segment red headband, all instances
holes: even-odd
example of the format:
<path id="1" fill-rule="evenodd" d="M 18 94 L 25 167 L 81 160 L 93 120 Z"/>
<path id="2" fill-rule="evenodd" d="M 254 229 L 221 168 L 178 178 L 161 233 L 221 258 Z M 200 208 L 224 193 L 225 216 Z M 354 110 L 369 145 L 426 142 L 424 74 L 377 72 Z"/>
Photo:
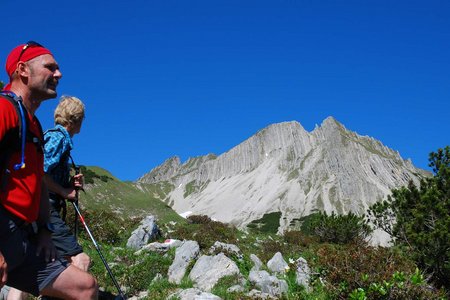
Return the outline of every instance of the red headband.
<path id="1" fill-rule="evenodd" d="M 20 57 L 20 61 L 26 62 L 36 57 L 41 55 L 48 54 L 53 55 L 49 50 L 44 47 L 31 45 L 24 52 L 23 49 L 27 44 L 22 44 L 13 49 L 10 53 L 7 58 L 6 65 L 6 71 L 10 78 L 16 69 L 20 54 L 22 53 L 22 56 Z"/>

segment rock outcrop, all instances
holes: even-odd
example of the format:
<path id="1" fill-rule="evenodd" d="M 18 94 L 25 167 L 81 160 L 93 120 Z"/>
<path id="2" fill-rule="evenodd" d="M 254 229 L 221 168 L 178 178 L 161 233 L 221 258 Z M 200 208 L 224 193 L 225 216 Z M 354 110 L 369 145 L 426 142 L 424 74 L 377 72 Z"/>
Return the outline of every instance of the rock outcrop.
<path id="1" fill-rule="evenodd" d="M 150 215 L 141 221 L 140 226 L 132 232 L 132 234 L 127 242 L 127 247 L 129 247 L 137 250 L 141 248 L 145 245 L 150 241 L 155 239 L 160 236 L 160 230 L 156 224 L 156 220 L 154 216 Z"/>
<path id="2" fill-rule="evenodd" d="M 169 268 L 168 275 L 169 282 L 173 283 L 180 284 L 182 279 L 185 275 L 186 270 L 189 264 L 195 259 L 196 259 L 200 252 L 199 244 L 195 241 L 184 241 L 179 248 L 176 249 L 175 259 Z"/>
<path id="3" fill-rule="evenodd" d="M 306 260 L 300 257 L 295 261 L 289 258 L 290 266 L 284 259 L 282 253 L 278 252 L 264 265 L 255 254 L 249 254 L 254 265 L 247 277 L 241 274 L 236 262 L 242 262 L 244 258 L 238 246 L 217 241 L 209 248 L 202 251 L 209 253 L 220 252 L 215 255 L 208 255 L 202 254 L 197 241 L 187 240 L 182 241 L 176 240 L 168 240 L 166 244 L 176 248 L 175 256 L 172 263 L 167 272 L 167 280 L 174 284 L 180 284 L 184 278 L 189 278 L 195 287 L 184 290 L 179 289 L 167 299 L 174 297 L 182 299 L 222 299 L 210 293 L 223 277 L 234 277 L 237 283 L 227 289 L 227 293 L 244 293 L 251 299 L 281 299 L 288 291 L 288 285 L 286 281 L 277 277 L 285 278 L 291 267 L 296 267 L 296 283 L 308 290 L 311 272 Z M 162 247 L 160 243 L 155 242 L 143 246 L 133 255 L 144 256 L 151 252 L 157 253 L 165 256 L 171 247 Z M 159 273 L 152 279 L 152 284 L 159 284 L 159 280 L 164 280 L 165 276 Z M 133 299 L 141 299 L 147 297 L 146 290 L 138 295 L 134 295 Z M 194 264 L 189 272 L 188 266 Z M 268 270 L 259 270 L 264 267 Z M 252 291 L 248 287 L 253 287 Z"/>
<path id="4" fill-rule="evenodd" d="M 212 256 L 203 255 L 197 260 L 190 273 L 189 278 L 193 281 L 195 286 L 205 291 L 210 291 L 220 278 L 227 276 L 236 275 L 241 274 L 235 262 L 233 261 L 222 253 Z"/>

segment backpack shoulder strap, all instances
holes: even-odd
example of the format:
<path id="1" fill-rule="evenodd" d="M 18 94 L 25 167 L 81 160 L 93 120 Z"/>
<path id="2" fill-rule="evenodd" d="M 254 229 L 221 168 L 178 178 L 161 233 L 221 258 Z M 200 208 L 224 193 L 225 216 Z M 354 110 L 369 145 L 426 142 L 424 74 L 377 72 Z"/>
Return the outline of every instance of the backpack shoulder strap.
<path id="1" fill-rule="evenodd" d="M 27 127 L 28 120 L 23 120 L 23 112 L 21 113 L 18 101 L 15 98 L 12 94 L 5 92 L 0 92 L 0 101 L 8 101 L 12 104 L 15 109 L 18 120 L 17 126 L 8 130 L 0 141 L 0 189 L 3 190 L 5 189 L 7 181 L 7 165 L 11 156 L 13 152 L 20 149 L 20 145 L 23 134 L 23 127 Z"/>
<path id="2" fill-rule="evenodd" d="M 39 133 L 42 138 L 44 133 L 43 132 L 42 126 L 39 120 L 37 119 L 39 118 L 34 117 L 39 129 Z"/>
<path id="3" fill-rule="evenodd" d="M 39 135 L 37 135 L 29 130 L 28 129 L 26 133 L 27 135 L 27 141 L 32 142 L 41 153 L 45 152 L 44 151 L 43 148 L 44 144 L 43 135 L 44 135 L 40 121 L 35 117 L 34 118 L 39 130 Z"/>
<path id="4" fill-rule="evenodd" d="M 26 142 L 30 142 L 34 144 L 39 151 L 43 154 L 43 132 L 42 127 L 38 119 L 33 115 L 33 121 L 37 124 L 39 133 L 36 134 L 30 130 L 30 125 L 27 111 L 24 105 L 23 105 L 21 97 L 16 96 L 14 93 L 7 91 L 1 91 L 0 94 L 1 98 L 10 102 L 15 108 L 18 119 L 17 127 L 14 128 L 8 131 L 4 138 L 0 142 L 0 150 L 2 153 L 6 153 L 10 152 L 9 155 L 13 152 L 18 149 L 22 151 L 22 162 L 24 162 L 24 154 Z M 6 157 L 5 161 L 8 161 Z"/>
<path id="5" fill-rule="evenodd" d="M 7 152 L 8 149 L 11 149 L 11 146 L 18 147 L 15 145 L 19 145 L 22 137 L 24 126 L 27 127 L 28 123 L 28 119 L 26 117 L 24 121 L 23 115 L 20 110 L 19 104 L 17 100 L 8 93 L 0 92 L 0 100 L 5 100 L 11 103 L 15 109 L 18 120 L 17 126 L 9 130 L 5 135 L 0 141 L 0 155 L 3 156 L 3 153 Z"/>

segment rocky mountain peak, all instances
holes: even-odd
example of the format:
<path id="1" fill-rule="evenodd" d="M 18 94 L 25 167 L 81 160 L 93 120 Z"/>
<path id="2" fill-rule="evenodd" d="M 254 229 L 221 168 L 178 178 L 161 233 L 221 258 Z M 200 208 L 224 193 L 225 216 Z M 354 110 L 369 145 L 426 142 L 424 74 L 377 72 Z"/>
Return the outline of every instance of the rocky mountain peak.
<path id="1" fill-rule="evenodd" d="M 176 175 L 181 165 L 180 159 L 177 155 L 168 159 L 158 166 L 153 169 L 148 173 L 138 179 L 138 182 L 151 183 L 157 182 L 164 181 L 168 180 Z"/>
<path id="2" fill-rule="evenodd" d="M 324 119 L 321 125 L 322 128 L 328 128 L 326 127 L 335 128 L 343 127 L 343 125 L 339 122 L 332 116 L 329 116 L 325 119 Z"/>
<path id="3" fill-rule="evenodd" d="M 333 117 L 328 117 L 311 132 L 306 131 L 297 121 L 279 123 L 268 126 L 233 148 L 219 156 L 211 155 L 192 158 L 181 165 L 178 157 L 171 158 L 139 179 L 139 183 L 155 183 L 163 181 L 171 183 L 174 187 L 168 198 L 174 209 L 180 213 L 190 211 L 196 214 L 204 214 L 221 221 L 243 226 L 269 212 L 280 212 L 282 216 L 280 220 L 280 230 L 285 229 L 301 217 L 307 215 L 316 210 L 341 213 L 364 213 L 368 206 L 386 197 L 392 189 L 405 185 L 412 179 L 415 183 L 426 173 L 414 167 L 410 161 L 402 159 L 399 153 L 387 147 L 373 138 L 359 135 L 347 129 Z"/>

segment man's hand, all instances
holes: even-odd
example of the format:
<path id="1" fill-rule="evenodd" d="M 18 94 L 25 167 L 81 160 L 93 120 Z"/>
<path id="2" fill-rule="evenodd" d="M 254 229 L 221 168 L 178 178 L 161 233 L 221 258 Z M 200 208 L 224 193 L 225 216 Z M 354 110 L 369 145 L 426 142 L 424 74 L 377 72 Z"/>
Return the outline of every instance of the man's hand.
<path id="1" fill-rule="evenodd" d="M 7 264 L 4 258 L 4 257 L 0 251 L 0 288 L 4 286 L 7 280 Z"/>
<path id="2" fill-rule="evenodd" d="M 81 173 L 74 175 L 72 181 L 73 179 L 73 184 L 74 188 L 78 190 L 82 190 L 83 189 L 84 181 L 84 175 Z"/>
<path id="3" fill-rule="evenodd" d="M 70 201 L 74 201 L 77 200 L 77 190 L 73 188 L 67 188 L 69 189 L 64 189 L 65 193 L 63 196 L 66 199 Z"/>
<path id="4" fill-rule="evenodd" d="M 56 249 L 51 239 L 51 232 L 43 228 L 40 228 L 38 232 L 37 239 L 37 250 L 36 255 L 38 256 L 42 253 L 43 253 L 47 262 L 56 260 L 55 259 L 57 254 Z"/>
<path id="5" fill-rule="evenodd" d="M 62 196 L 66 199 L 70 201 L 76 201 L 77 199 L 77 191 L 82 190 L 83 190 L 84 180 L 84 175 L 80 173 L 73 176 L 71 182 L 72 180 L 72 185 L 73 187 L 65 189 L 64 188 L 64 193 Z"/>

